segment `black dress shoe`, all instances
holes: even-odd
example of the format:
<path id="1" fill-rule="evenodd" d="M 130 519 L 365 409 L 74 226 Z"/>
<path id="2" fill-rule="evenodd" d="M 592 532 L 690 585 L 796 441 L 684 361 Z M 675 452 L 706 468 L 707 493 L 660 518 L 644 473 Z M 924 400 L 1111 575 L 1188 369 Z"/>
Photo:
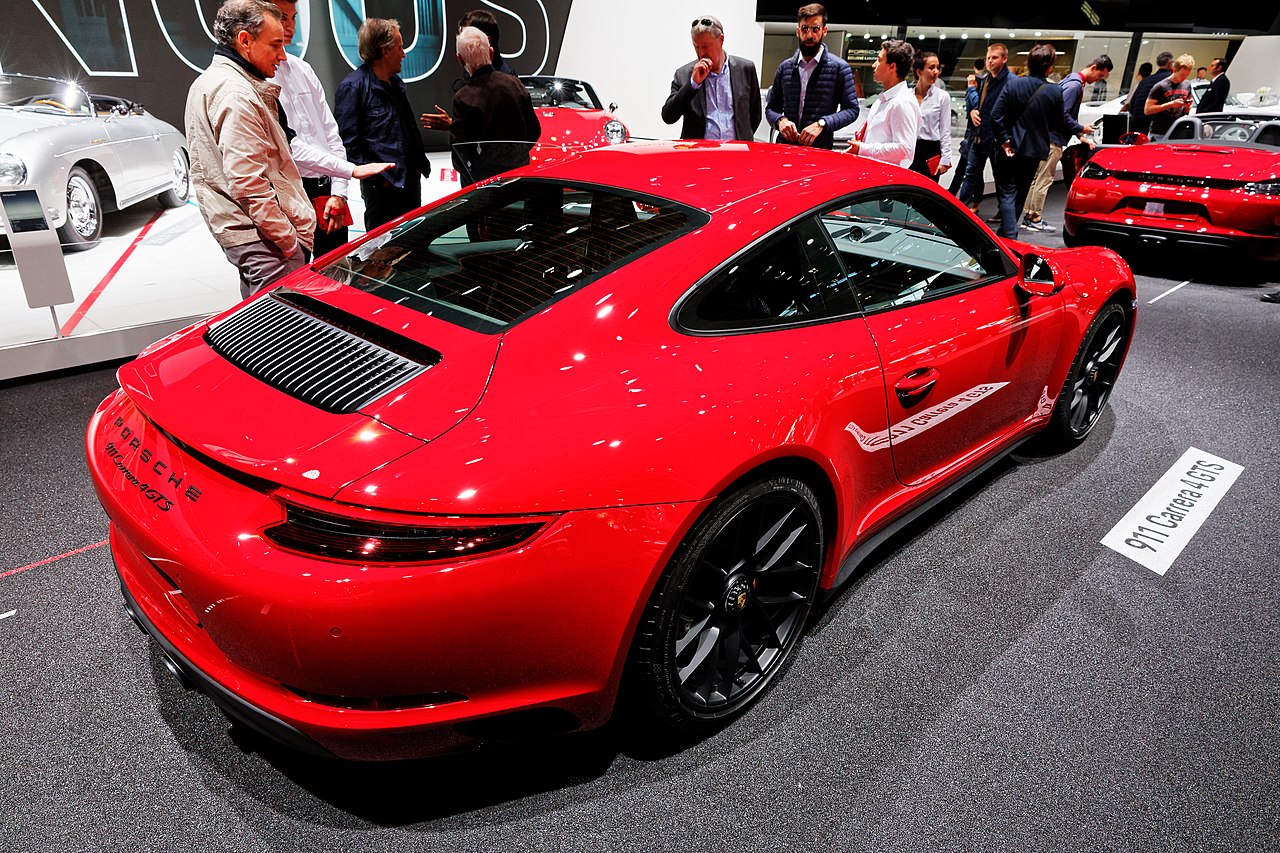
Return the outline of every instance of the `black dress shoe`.
<path id="1" fill-rule="evenodd" d="M 1273 303 L 1280 303 L 1280 290 L 1269 292 L 1264 294 L 1260 297 L 1261 301 Z"/>

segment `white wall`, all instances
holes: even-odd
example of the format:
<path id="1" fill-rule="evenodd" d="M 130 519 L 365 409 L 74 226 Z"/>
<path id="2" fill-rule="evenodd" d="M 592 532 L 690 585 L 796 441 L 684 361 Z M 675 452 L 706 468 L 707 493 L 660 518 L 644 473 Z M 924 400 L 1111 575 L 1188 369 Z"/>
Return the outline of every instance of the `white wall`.
<path id="1" fill-rule="evenodd" d="M 1238 95 L 1255 91 L 1261 87 L 1270 87 L 1272 96 L 1280 92 L 1280 68 L 1276 61 L 1280 54 L 1280 36 L 1251 36 L 1246 38 L 1233 58 L 1227 73 L 1230 84 L 1230 93 Z"/>
<path id="2" fill-rule="evenodd" d="M 696 17 L 713 14 L 725 27 L 725 51 L 752 60 L 767 86 L 775 69 L 760 69 L 764 33 L 761 25 L 755 22 L 755 3 L 748 0 L 698 0 L 693 4 L 671 0 L 642 0 L 636 3 L 575 2 L 572 6 L 555 74 L 589 81 L 604 102 L 618 102 L 617 116 L 626 123 L 633 137 L 674 138 L 679 132 L 680 124 L 665 125 L 659 113 L 669 93 L 674 70 L 695 58 L 691 43 L 690 22 Z"/>

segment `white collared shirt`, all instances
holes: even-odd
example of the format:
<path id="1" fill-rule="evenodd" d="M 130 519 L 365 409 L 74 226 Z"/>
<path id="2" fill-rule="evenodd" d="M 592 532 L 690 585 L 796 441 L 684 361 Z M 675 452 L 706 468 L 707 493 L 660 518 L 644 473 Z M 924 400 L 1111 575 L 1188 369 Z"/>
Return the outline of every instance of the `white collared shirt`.
<path id="1" fill-rule="evenodd" d="M 916 141 L 919 135 L 921 120 L 921 111 L 912 89 L 903 81 L 884 91 L 872 106 L 866 124 L 866 131 L 858 151 L 860 155 L 909 168 L 914 158 Z"/>
<path id="2" fill-rule="evenodd" d="M 331 194 L 346 197 L 348 181 L 352 178 L 353 166 L 346 158 L 346 153 L 338 128 L 318 77 L 306 61 L 286 53 L 286 61 L 280 64 L 272 81 L 282 89 L 279 96 L 290 127 L 297 134 L 290 144 L 291 153 L 302 177 L 329 177 L 333 178 Z"/>
<path id="3" fill-rule="evenodd" d="M 951 98 L 941 86 L 936 85 L 930 87 L 923 101 L 917 100 L 921 112 L 920 139 L 938 141 L 941 145 L 941 165 L 950 167 L 953 163 L 952 158 L 951 127 Z"/>
<path id="4" fill-rule="evenodd" d="M 802 120 L 804 113 L 804 106 L 808 84 L 815 69 L 824 56 L 826 49 L 824 44 L 820 44 L 818 52 L 810 59 L 805 59 L 802 53 L 797 65 L 800 79 L 800 93 L 797 118 L 797 123 Z"/>

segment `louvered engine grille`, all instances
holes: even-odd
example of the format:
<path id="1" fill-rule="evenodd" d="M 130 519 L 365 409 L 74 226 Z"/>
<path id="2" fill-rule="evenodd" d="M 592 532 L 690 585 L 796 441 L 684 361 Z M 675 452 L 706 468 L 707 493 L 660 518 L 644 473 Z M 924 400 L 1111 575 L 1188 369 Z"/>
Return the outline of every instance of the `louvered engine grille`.
<path id="1" fill-rule="evenodd" d="M 234 314 L 210 326 L 205 338 L 215 351 L 247 373 L 289 395 L 331 413 L 350 414 L 427 369 L 439 359 L 439 354 L 421 347 L 417 358 L 391 350 L 302 308 L 310 302 L 330 315 L 334 311 L 316 300 L 283 289 L 254 302 Z M 350 318 L 353 325 L 361 322 Z"/>
<path id="2" fill-rule="evenodd" d="M 1121 180 L 1175 186 L 1199 187 L 1212 189 L 1233 190 L 1242 187 L 1246 182 L 1240 181 L 1208 178 L 1193 176 L 1182 176 L 1154 173 L 1124 172 L 1112 172 L 1112 177 Z"/>

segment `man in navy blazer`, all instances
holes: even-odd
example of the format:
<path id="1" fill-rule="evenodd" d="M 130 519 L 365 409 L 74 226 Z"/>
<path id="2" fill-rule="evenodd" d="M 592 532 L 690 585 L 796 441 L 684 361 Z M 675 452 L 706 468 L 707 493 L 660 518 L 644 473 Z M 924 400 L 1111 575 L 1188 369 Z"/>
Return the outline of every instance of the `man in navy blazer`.
<path id="1" fill-rule="evenodd" d="M 1064 138 L 1071 132 L 1067 129 L 1062 88 L 1046 79 L 1056 60 L 1056 49 L 1050 44 L 1037 44 L 1030 50 L 1027 60 L 1028 76 L 1011 78 L 1003 88 L 991 113 L 990 124 L 999 147 L 992 154 L 1000 217 L 999 236 L 1014 239 L 1018 232 L 1018 221 L 1033 179 L 1041 163 L 1049 155 L 1052 133 Z"/>
<path id="2" fill-rule="evenodd" d="M 770 125 L 778 132 L 777 142 L 832 149 L 835 131 L 853 123 L 859 114 L 859 105 L 852 70 L 843 58 L 832 55 L 823 44 L 827 31 L 827 16 L 824 5 L 814 3 L 799 8 L 796 33 L 799 43 L 797 52 L 782 62 L 776 71 L 765 112 Z"/>
<path id="3" fill-rule="evenodd" d="M 724 32 L 720 21 L 711 15 L 693 20 L 691 34 L 697 59 L 679 68 L 674 74 L 670 93 L 660 113 L 665 123 L 672 124 L 682 118 L 681 139 L 752 140 L 762 117 L 762 104 L 757 70 L 750 60 L 724 52 Z"/>

